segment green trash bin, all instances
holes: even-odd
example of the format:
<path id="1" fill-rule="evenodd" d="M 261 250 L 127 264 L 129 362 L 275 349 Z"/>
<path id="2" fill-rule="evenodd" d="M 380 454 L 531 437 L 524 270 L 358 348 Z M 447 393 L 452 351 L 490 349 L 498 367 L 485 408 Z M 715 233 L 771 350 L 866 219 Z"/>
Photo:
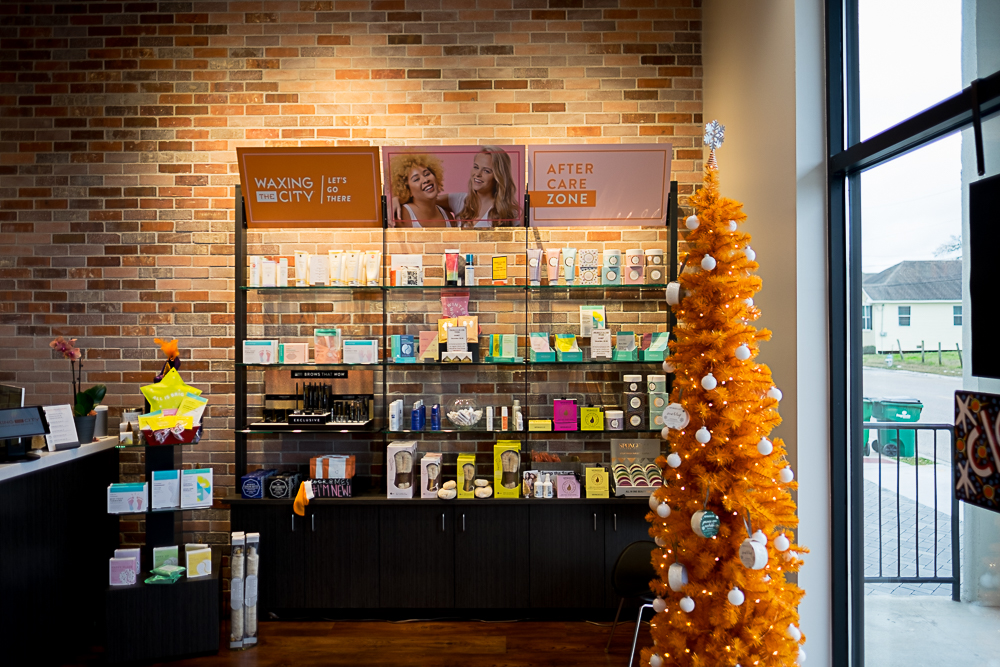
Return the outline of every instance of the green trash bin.
<path id="1" fill-rule="evenodd" d="M 872 419 L 873 400 L 863 396 L 863 421 L 868 422 Z M 871 430 L 867 429 L 863 429 L 863 450 L 864 456 L 870 456 L 869 436 Z"/>
<path id="2" fill-rule="evenodd" d="M 913 398 L 884 398 L 873 401 L 873 417 L 880 422 L 900 422 L 911 423 L 919 420 L 923 405 L 920 400 Z M 900 457 L 907 458 L 915 456 L 916 431 L 912 430 L 896 430 L 879 428 L 878 433 L 878 451 L 887 457 Z"/>

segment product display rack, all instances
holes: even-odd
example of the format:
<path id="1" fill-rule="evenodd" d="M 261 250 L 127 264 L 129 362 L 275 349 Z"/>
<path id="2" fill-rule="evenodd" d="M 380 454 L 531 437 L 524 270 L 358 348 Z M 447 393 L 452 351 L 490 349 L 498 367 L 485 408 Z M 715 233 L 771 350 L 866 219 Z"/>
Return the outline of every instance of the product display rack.
<path id="1" fill-rule="evenodd" d="M 666 284 L 602 285 L 548 284 L 544 265 L 540 285 L 527 285 L 527 252 L 530 248 L 603 246 L 603 242 L 575 240 L 586 237 L 587 227 L 561 228 L 531 227 L 525 197 L 525 226 L 477 230 L 376 228 L 361 230 L 380 236 L 382 285 L 252 287 L 248 286 L 248 255 L 290 255 L 287 245 L 260 242 L 261 250 L 248 253 L 248 233 L 269 234 L 283 230 L 247 230 L 241 191 L 237 185 L 236 204 L 235 374 L 236 386 L 235 469 L 237 480 L 249 470 L 248 443 L 252 436 L 291 434 L 298 436 L 332 434 L 369 437 L 375 455 L 393 440 L 441 438 L 449 445 L 472 437 L 480 443 L 474 450 L 484 452 L 481 440 L 522 440 L 522 456 L 535 445 L 577 438 L 586 452 L 613 438 L 649 437 L 661 429 L 650 426 L 641 431 L 625 430 L 528 431 L 528 419 L 552 419 L 552 398 L 575 397 L 580 405 L 616 404 L 623 373 L 661 373 L 660 362 L 599 360 L 534 362 L 529 359 L 529 332 L 579 333 L 579 322 L 572 320 L 578 305 L 607 305 L 609 329 L 670 332 L 674 322 L 662 296 Z M 264 369 L 371 371 L 375 405 L 373 419 L 363 426 L 297 429 L 268 427 L 251 419 L 251 412 L 261 409 Z M 362 309 L 369 333 L 354 337 L 381 339 L 377 364 L 255 364 L 242 362 L 243 342 L 254 338 L 310 341 L 284 320 L 305 324 L 305 313 L 326 313 L 330 321 L 337 321 L 338 307 Z M 414 362 L 394 363 L 389 352 L 391 335 L 431 330 L 441 315 L 440 297 L 469 294 L 469 315 L 480 315 L 479 357 L 471 363 Z M 440 430 L 430 430 L 429 406 L 438 403 L 443 414 L 454 398 L 474 395 L 482 406 L 494 404 L 500 422 L 500 400 L 521 399 L 524 430 L 485 430 L 485 416 L 478 428 L 453 427 L 442 413 Z M 617 234 L 617 246 L 661 247 L 668 281 L 677 275 L 677 184 L 672 181 L 665 227 L 601 227 L 605 236 Z M 489 269 L 477 259 L 476 285 L 454 287 L 443 284 L 443 252 L 447 247 L 475 253 L 478 258 L 504 254 L 508 256 L 508 284 L 490 285 Z M 421 255 L 441 258 L 437 265 L 425 264 L 423 286 L 389 285 L 391 255 L 413 253 L 415 247 Z M 507 362 L 484 361 L 490 333 L 516 333 L 521 359 Z M 415 398 L 423 398 L 429 410 L 424 430 L 409 429 L 409 408 Z M 405 407 L 402 428 L 389 431 L 388 404 L 402 398 Z M 336 246 L 335 237 L 357 230 L 329 229 L 313 245 Z M 248 316 L 253 314 L 263 335 L 249 336 Z M 480 477 L 492 474 L 481 466 Z M 339 246 L 357 250 L 348 242 Z"/>

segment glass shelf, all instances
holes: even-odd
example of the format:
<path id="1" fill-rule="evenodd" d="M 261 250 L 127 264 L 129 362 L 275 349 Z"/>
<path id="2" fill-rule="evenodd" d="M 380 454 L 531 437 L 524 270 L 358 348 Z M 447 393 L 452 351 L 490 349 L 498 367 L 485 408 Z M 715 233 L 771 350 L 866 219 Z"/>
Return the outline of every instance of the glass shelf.
<path id="1" fill-rule="evenodd" d="M 315 368 L 332 369 L 342 368 L 353 369 L 377 368 L 383 365 L 381 362 L 370 364 L 346 364 L 342 363 L 322 364 L 311 363 L 287 364 L 274 363 L 270 364 L 237 362 L 234 366 L 239 367 L 259 367 L 266 368 L 273 367 L 277 368 L 302 369 L 311 369 Z"/>
<path id="2" fill-rule="evenodd" d="M 383 289 L 390 292 L 396 291 L 411 292 L 425 290 L 457 290 L 462 291 L 466 290 L 473 291 L 495 291 L 500 290 L 523 291 L 528 287 L 525 285 L 512 284 L 492 285 L 454 286 L 439 285 L 425 285 L 415 286 L 388 286 Z"/>
<path id="3" fill-rule="evenodd" d="M 348 429 L 344 428 L 340 429 L 319 429 L 315 428 L 305 429 L 294 429 L 290 428 L 276 429 L 237 429 L 236 432 L 246 434 L 321 434 L 344 433 L 364 433 L 373 434 L 382 432 L 378 429 L 367 427 L 362 428 Z"/>
<path id="4" fill-rule="evenodd" d="M 333 290 L 348 291 L 381 291 L 382 287 L 377 285 L 373 286 L 367 285 L 363 286 L 359 285 L 352 286 L 348 285 L 316 285 L 312 286 L 296 286 L 274 287 L 246 286 L 242 286 L 238 289 L 245 291 L 252 291 L 267 292 L 274 291 L 278 292 L 291 291 L 329 291 Z"/>
<path id="5" fill-rule="evenodd" d="M 260 287 L 240 286 L 239 289 L 243 291 L 269 292 L 304 291 L 395 291 L 410 292 L 424 290 L 476 290 L 488 291 L 503 290 L 541 292 L 557 290 L 569 291 L 578 291 L 604 289 L 611 289 L 631 291 L 647 289 L 665 289 L 668 284 L 655 284 L 587 285 L 550 284 L 533 286 L 521 284 L 459 286 L 435 285 L 403 286 L 361 286 L 327 285 L 275 287 Z"/>
<path id="6" fill-rule="evenodd" d="M 647 284 L 593 285 L 583 285 L 577 284 L 569 285 L 563 284 L 530 286 L 528 290 L 535 292 L 558 291 L 556 290 L 569 291 L 604 290 L 610 289 L 614 290 L 637 291 L 645 289 L 666 289 L 667 284 L 656 283 L 654 284 Z"/>
<path id="7" fill-rule="evenodd" d="M 467 433 L 479 435 L 498 433 L 497 431 L 488 431 L 484 429 L 466 428 L 443 428 L 439 430 L 432 430 L 428 429 L 418 430 L 409 429 L 399 430 L 395 430 L 383 429 L 382 433 L 391 434 L 430 434 L 453 433 Z M 505 433 L 513 433 L 509 431 Z"/>

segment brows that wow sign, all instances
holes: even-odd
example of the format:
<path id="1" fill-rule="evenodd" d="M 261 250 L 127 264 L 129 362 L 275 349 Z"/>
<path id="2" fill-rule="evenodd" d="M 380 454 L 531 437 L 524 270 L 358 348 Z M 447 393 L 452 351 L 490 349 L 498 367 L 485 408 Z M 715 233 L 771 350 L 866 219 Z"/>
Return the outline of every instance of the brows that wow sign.
<path id="1" fill-rule="evenodd" d="M 531 198 L 532 224 L 539 226 L 576 225 L 664 225 L 667 211 L 672 144 L 651 144 L 647 145 L 571 145 L 529 146 L 528 188 Z"/>
<path id="2" fill-rule="evenodd" d="M 283 147 L 279 148 L 237 148 L 237 156 L 248 227 L 381 227 L 380 182 L 378 168 L 378 149 L 369 147 Z"/>

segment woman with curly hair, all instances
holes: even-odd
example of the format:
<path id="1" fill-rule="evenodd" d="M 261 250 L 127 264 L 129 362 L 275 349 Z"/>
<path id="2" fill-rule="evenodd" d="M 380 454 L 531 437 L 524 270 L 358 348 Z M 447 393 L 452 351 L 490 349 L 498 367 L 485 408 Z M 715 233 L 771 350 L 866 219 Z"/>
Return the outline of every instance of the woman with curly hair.
<path id="1" fill-rule="evenodd" d="M 390 163 L 392 191 L 394 198 L 401 203 L 401 211 L 394 206 L 396 226 L 417 228 L 424 227 L 452 227 L 450 215 L 437 202 L 443 183 L 443 166 L 439 159 L 432 155 L 413 153 L 404 153 L 392 157 Z"/>
<path id="2" fill-rule="evenodd" d="M 468 193 L 454 193 L 446 195 L 449 209 L 456 213 L 456 219 L 462 228 L 501 227 L 512 226 L 520 222 L 522 210 L 517 197 L 518 191 L 512 177 L 511 161 L 509 155 L 498 146 L 484 146 L 474 159 L 468 185 Z"/>

